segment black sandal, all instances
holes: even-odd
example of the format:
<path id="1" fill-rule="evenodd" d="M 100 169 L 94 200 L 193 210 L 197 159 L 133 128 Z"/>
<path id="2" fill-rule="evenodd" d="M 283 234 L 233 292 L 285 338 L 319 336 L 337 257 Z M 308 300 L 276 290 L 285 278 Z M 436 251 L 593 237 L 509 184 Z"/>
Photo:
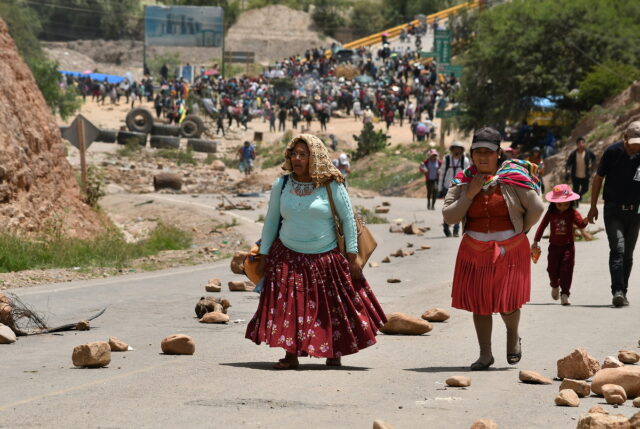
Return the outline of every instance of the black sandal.
<path id="1" fill-rule="evenodd" d="M 522 355 L 522 351 L 521 338 L 518 338 L 518 343 L 520 350 L 518 353 L 507 353 L 507 362 L 512 365 L 514 365 L 518 363 L 521 359 Z"/>
<path id="2" fill-rule="evenodd" d="M 483 371 L 488 370 L 490 366 L 494 364 L 495 361 L 493 357 L 492 357 L 490 361 L 486 364 L 481 362 L 480 361 L 479 359 L 475 362 L 471 364 L 470 369 L 472 371 Z"/>

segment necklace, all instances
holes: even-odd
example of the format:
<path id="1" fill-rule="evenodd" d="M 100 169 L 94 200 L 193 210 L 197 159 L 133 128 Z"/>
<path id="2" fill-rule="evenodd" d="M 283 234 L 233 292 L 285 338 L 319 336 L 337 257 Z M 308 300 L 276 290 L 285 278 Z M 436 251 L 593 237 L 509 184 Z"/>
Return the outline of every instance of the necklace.
<path id="1" fill-rule="evenodd" d="M 299 182 L 292 178 L 291 179 L 291 193 L 300 196 L 307 196 L 313 193 L 315 189 L 314 182 Z"/>

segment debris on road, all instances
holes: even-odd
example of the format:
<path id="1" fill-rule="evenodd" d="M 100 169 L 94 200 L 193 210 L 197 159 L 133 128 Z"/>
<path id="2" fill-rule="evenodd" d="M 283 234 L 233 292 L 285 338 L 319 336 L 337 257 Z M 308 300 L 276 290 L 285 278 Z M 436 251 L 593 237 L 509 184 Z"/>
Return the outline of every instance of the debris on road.
<path id="1" fill-rule="evenodd" d="M 422 314 L 422 319 L 426 320 L 430 322 L 444 322 L 450 318 L 449 312 L 443 309 L 437 308 L 433 308 L 426 311 Z"/>
<path id="2" fill-rule="evenodd" d="M 383 263 L 389 263 L 391 262 L 391 258 L 390 260 L 389 256 L 387 256 L 380 261 Z"/>
<path id="3" fill-rule="evenodd" d="M 609 414 L 609 412 L 607 411 L 599 405 L 594 405 L 596 406 L 592 406 L 588 411 L 588 413 L 596 413 Z"/>
<path id="4" fill-rule="evenodd" d="M 639 408 L 640 408 L 640 396 L 636 398 L 633 401 L 633 406 Z"/>
<path id="5" fill-rule="evenodd" d="M 629 364 L 634 364 L 640 361 L 640 353 L 637 352 L 632 350 L 620 350 L 618 354 L 618 358 L 622 363 Z"/>
<path id="6" fill-rule="evenodd" d="M 537 384 L 548 385 L 552 384 L 552 380 L 542 375 L 537 372 L 528 370 L 521 370 L 519 373 L 519 380 L 527 384 Z"/>
<path id="7" fill-rule="evenodd" d="M 182 189 L 183 182 L 181 176 L 175 173 L 166 173 L 165 172 L 154 175 L 153 180 L 153 186 L 155 191 L 163 189 L 169 189 L 179 191 Z"/>
<path id="8" fill-rule="evenodd" d="M 387 278 L 387 283 L 400 283 L 401 281 L 400 279 L 394 278 L 389 278 L 388 280 Z"/>
<path id="9" fill-rule="evenodd" d="M 250 292 L 254 291 L 255 288 L 255 284 L 250 281 L 229 281 L 228 284 L 229 290 L 232 291 L 246 292 Z"/>
<path id="10" fill-rule="evenodd" d="M 90 322 L 86 320 L 80 320 L 76 325 L 76 330 L 81 331 L 89 331 L 90 329 Z"/>
<path id="11" fill-rule="evenodd" d="M 374 213 L 379 214 L 385 214 L 389 212 L 390 210 L 390 208 L 389 207 L 377 206 L 374 209 Z"/>
<path id="12" fill-rule="evenodd" d="M 602 387 L 602 392 L 605 399 L 608 404 L 617 405 L 622 405 L 627 399 L 627 395 L 625 391 L 621 386 L 613 384 L 607 384 Z"/>
<path id="13" fill-rule="evenodd" d="M 206 292 L 220 292 L 222 287 L 221 284 L 221 280 L 216 278 L 212 278 L 214 279 L 210 279 L 205 287 Z"/>
<path id="14" fill-rule="evenodd" d="M 629 420 L 623 415 L 618 414 L 614 415 L 599 413 L 593 413 L 589 413 L 581 416 L 576 429 L 608 428 L 630 428 Z"/>
<path id="15" fill-rule="evenodd" d="M 602 367 L 602 369 L 611 368 L 616 368 L 624 366 L 624 364 L 614 356 L 606 356 L 604 360 Z"/>
<path id="16" fill-rule="evenodd" d="M 379 263 L 375 262 L 369 262 L 369 267 L 374 268 L 379 267 Z"/>
<path id="17" fill-rule="evenodd" d="M 92 342 L 76 346 L 73 351 L 72 356 L 72 361 L 74 365 L 78 367 L 96 368 L 108 366 L 111 361 L 111 349 L 109 343 L 102 341 L 95 342 Z"/>
<path id="18" fill-rule="evenodd" d="M 403 224 L 402 229 L 405 234 L 412 235 L 422 235 L 430 228 L 419 228 L 415 223 L 411 223 L 411 224 L 404 225 Z"/>
<path id="19" fill-rule="evenodd" d="M 429 245 L 421 245 L 420 250 L 426 250 L 431 249 L 431 246 Z"/>
<path id="20" fill-rule="evenodd" d="M 468 387 L 471 385 L 471 381 L 470 377 L 464 376 L 454 376 L 447 378 L 445 382 L 447 386 L 454 387 Z"/>
<path id="21" fill-rule="evenodd" d="M 498 429 L 498 426 L 494 421 L 486 419 L 482 419 L 475 421 L 472 425 L 470 429 Z"/>
<path id="22" fill-rule="evenodd" d="M 195 307 L 195 312 L 198 318 L 202 318 L 206 314 L 210 312 L 219 312 L 225 314 L 227 313 L 227 309 L 231 306 L 230 302 L 226 299 L 218 297 L 201 297 L 197 303 Z"/>
<path id="23" fill-rule="evenodd" d="M 588 397 L 591 393 L 591 389 L 589 385 L 586 381 L 582 380 L 564 379 L 560 385 L 559 390 L 570 389 L 574 391 L 580 398 L 584 397 Z"/>
<path id="24" fill-rule="evenodd" d="M 618 368 L 609 368 L 600 370 L 593 378 L 591 385 L 592 392 L 599 395 L 603 395 L 602 389 L 605 384 L 613 384 L 621 386 L 626 392 L 628 398 L 635 398 L 640 396 L 640 366 L 625 366 Z"/>
<path id="25" fill-rule="evenodd" d="M 569 389 L 564 389 L 559 392 L 555 399 L 555 404 L 559 406 L 578 407 L 580 403 L 580 400 L 577 395 L 573 390 Z"/>
<path id="26" fill-rule="evenodd" d="M 128 344 L 122 341 L 115 337 L 110 337 L 108 343 L 112 352 L 124 352 L 128 350 L 129 348 Z"/>
<path id="27" fill-rule="evenodd" d="M 15 343 L 17 339 L 16 335 L 10 327 L 0 323 L 0 344 L 8 344 Z"/>
<path id="28" fill-rule="evenodd" d="M 225 323 L 229 322 L 230 318 L 228 315 L 218 311 L 214 311 L 216 312 L 210 312 L 205 314 L 199 321 L 201 323 Z"/>
<path id="29" fill-rule="evenodd" d="M 404 335 L 421 335 L 429 332 L 433 329 L 432 325 L 428 322 L 413 316 L 398 312 L 394 312 L 387 315 L 388 322 L 379 329 L 382 333 L 393 335 L 397 334 Z"/>
<path id="30" fill-rule="evenodd" d="M 562 379 L 567 378 L 581 380 L 589 379 L 601 369 L 600 364 L 597 360 L 589 355 L 585 349 L 578 348 L 568 355 L 557 361 L 557 377 Z"/>
<path id="31" fill-rule="evenodd" d="M 231 270 L 234 274 L 245 274 L 244 267 L 244 261 L 246 257 L 247 257 L 249 253 L 245 251 L 236 251 L 230 262 L 230 266 Z"/>
<path id="32" fill-rule="evenodd" d="M 373 423 L 373 429 L 393 429 L 393 427 L 387 423 L 381 420 L 375 420 Z"/>
<path id="33" fill-rule="evenodd" d="M 195 344 L 194 340 L 190 336 L 182 334 L 177 334 L 166 337 L 162 340 L 161 344 L 161 348 L 163 353 L 169 355 L 193 355 L 195 352 Z"/>

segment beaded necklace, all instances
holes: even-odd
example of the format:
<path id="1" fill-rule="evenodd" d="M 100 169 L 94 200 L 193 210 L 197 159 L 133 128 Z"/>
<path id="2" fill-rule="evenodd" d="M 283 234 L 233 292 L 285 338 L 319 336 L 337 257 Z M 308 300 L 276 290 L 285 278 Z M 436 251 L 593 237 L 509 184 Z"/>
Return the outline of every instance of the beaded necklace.
<path id="1" fill-rule="evenodd" d="M 292 176 L 291 181 L 291 193 L 298 196 L 307 196 L 312 194 L 315 190 L 315 186 L 313 182 L 300 182 L 296 180 Z"/>

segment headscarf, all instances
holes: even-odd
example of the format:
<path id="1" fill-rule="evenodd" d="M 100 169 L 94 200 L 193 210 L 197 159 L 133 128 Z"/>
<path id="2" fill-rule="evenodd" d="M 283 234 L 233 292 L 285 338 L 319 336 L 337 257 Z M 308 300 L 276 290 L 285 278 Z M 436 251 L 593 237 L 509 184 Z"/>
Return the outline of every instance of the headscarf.
<path id="1" fill-rule="evenodd" d="M 327 181 L 334 180 L 340 183 L 344 183 L 344 178 L 338 169 L 334 165 L 330 157 L 327 149 L 322 140 L 315 135 L 307 134 L 300 134 L 292 139 L 287 146 L 284 154 L 285 160 L 282 165 L 282 169 L 289 172 L 293 171 L 292 165 L 289 156 L 289 152 L 297 143 L 301 142 L 307 145 L 309 152 L 309 173 L 316 188 L 322 185 Z"/>
<path id="2" fill-rule="evenodd" d="M 488 175 L 483 185 L 483 189 L 485 190 L 497 184 L 508 184 L 534 190 L 539 193 L 540 191 L 540 184 L 537 175 L 538 166 L 530 162 L 518 159 L 505 160 L 494 176 Z M 470 183 L 478 172 L 476 166 L 472 166 L 458 173 L 452 181 L 452 186 L 468 183 Z"/>

